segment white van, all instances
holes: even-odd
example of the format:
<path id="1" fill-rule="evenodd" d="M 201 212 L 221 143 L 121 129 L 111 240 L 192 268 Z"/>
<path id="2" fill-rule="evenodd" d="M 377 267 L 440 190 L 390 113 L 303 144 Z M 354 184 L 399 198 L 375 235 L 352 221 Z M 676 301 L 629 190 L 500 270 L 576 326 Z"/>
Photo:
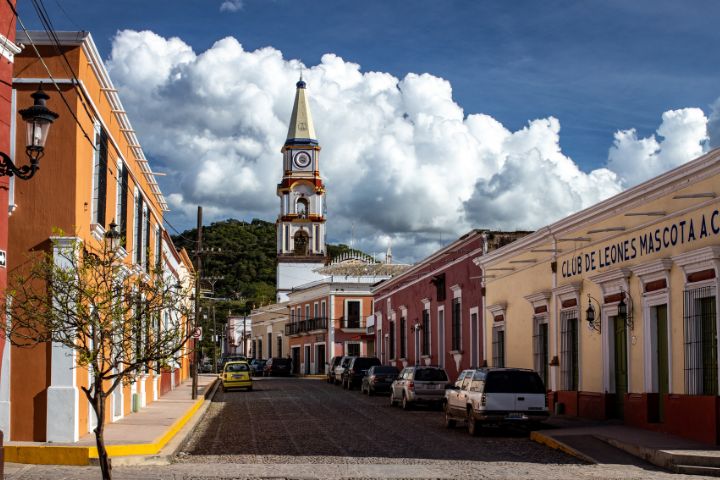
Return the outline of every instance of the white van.
<path id="1" fill-rule="evenodd" d="M 448 429 L 454 427 L 457 420 L 465 420 L 470 434 L 477 435 L 480 426 L 488 424 L 499 424 L 522 423 L 533 425 L 546 420 L 549 416 L 547 404 L 547 392 L 540 376 L 534 370 L 511 368 L 484 368 L 463 371 L 455 384 L 445 390 L 445 418 Z"/>

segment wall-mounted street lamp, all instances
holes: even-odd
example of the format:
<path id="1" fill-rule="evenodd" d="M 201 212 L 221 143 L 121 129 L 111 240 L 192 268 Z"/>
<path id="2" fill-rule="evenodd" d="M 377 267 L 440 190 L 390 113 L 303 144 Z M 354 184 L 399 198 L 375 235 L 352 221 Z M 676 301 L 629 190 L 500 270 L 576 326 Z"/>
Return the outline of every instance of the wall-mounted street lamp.
<path id="1" fill-rule="evenodd" d="M 621 288 L 621 297 L 620 301 L 617 306 L 618 312 L 618 317 L 623 319 L 627 327 L 628 327 L 632 330 L 634 326 L 633 321 L 633 317 L 632 308 L 633 302 L 629 292 L 624 292 Z M 626 304 L 625 300 L 626 296 L 628 300 Z"/>
<path id="2" fill-rule="evenodd" d="M 24 180 L 29 180 L 39 168 L 39 161 L 44 153 L 44 147 L 48 134 L 50 126 L 59 115 L 48 109 L 45 104 L 50 97 L 42 90 L 42 84 L 39 89 L 30 96 L 34 99 L 34 103 L 31 107 L 18 111 L 26 123 L 26 152 L 31 164 L 17 167 L 6 153 L 0 152 L 1 163 L 0 164 L 0 176 L 16 176 Z"/>
<path id="3" fill-rule="evenodd" d="M 117 225 L 114 220 L 109 224 L 108 229 L 105 233 L 105 238 L 106 244 L 110 249 L 112 251 L 116 251 L 119 246 L 120 242 L 120 233 L 117 229 L 118 225 Z"/>
<path id="4" fill-rule="evenodd" d="M 599 334 L 601 331 L 601 312 L 600 303 L 589 294 L 588 295 L 588 307 L 586 310 L 586 320 L 590 329 L 598 332 Z M 596 312 L 592 302 L 594 299 L 598 306 L 598 311 Z"/>

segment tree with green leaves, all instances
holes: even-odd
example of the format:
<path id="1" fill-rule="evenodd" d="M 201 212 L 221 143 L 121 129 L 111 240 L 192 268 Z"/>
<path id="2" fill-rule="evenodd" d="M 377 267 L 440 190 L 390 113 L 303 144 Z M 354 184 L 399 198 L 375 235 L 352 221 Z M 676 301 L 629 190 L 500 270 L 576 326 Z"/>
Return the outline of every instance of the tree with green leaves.
<path id="1" fill-rule="evenodd" d="M 105 446 L 104 431 L 107 403 L 114 390 L 137 381 L 138 377 L 152 369 L 157 371 L 173 362 L 180 362 L 192 330 L 188 322 L 190 307 L 190 282 L 162 271 L 159 264 L 156 270 L 142 269 L 124 262 L 123 251 L 106 242 L 96 248 L 73 237 L 52 237 L 53 251 L 35 253 L 27 262 L 12 273 L 3 304 L 10 317 L 7 323 L 0 322 L 0 332 L 14 347 L 31 348 L 39 344 L 52 343 L 53 347 L 74 353 L 76 368 L 87 368 L 90 379 L 89 385 L 80 387 L 93 409 L 97 422 L 94 432 L 103 479 L 111 479 L 111 466 Z"/>

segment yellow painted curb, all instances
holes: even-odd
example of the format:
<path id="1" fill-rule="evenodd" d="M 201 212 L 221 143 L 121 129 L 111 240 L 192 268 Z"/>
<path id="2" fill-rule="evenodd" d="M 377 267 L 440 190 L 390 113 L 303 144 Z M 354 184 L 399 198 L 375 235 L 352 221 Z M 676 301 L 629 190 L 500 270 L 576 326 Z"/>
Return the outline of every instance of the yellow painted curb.
<path id="1" fill-rule="evenodd" d="M 98 459 L 97 447 L 81 446 L 16 445 L 6 445 L 4 447 L 5 462 L 25 464 L 60 465 L 90 465 L 90 459 Z M 173 423 L 169 429 L 161 436 L 157 438 L 151 443 L 138 444 L 110 445 L 106 446 L 109 457 L 116 457 L 138 455 L 153 455 L 159 453 L 167 444 L 193 416 L 205 402 L 205 398 L 199 398 L 183 416 Z"/>
<path id="2" fill-rule="evenodd" d="M 31 445 L 18 446 L 4 445 L 4 462 L 27 464 L 58 465 L 89 465 L 89 447 L 59 446 Z"/>
<path id="3" fill-rule="evenodd" d="M 549 447 L 563 452 L 588 463 L 594 464 L 599 463 L 592 458 L 556 439 L 536 431 L 532 431 L 530 435 L 531 440 Z"/>

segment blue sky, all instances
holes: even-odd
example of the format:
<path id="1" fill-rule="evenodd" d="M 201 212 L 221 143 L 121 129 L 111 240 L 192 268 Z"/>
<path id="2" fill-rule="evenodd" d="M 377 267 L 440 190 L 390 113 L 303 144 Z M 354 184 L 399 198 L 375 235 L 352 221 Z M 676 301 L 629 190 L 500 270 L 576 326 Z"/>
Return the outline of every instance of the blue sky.
<path id="1" fill-rule="evenodd" d="M 323 54 L 334 53 L 346 61 L 359 64 L 362 72 L 386 72 L 402 80 L 408 73 L 427 73 L 446 80 L 452 85 L 452 98 L 466 114 L 481 113 L 492 117 L 511 131 L 518 131 L 534 119 L 557 118 L 562 126 L 559 142 L 562 152 L 586 172 L 606 166 L 616 131 L 635 128 L 639 139 L 652 135 L 659 126 L 663 112 L 697 106 L 710 116 L 712 103 L 720 96 L 720 55 L 719 2 L 715 1 L 450 1 L 351 1 L 245 0 L 237 12 L 220 11 L 221 0 L 133 0 L 115 1 L 43 0 L 57 30 L 90 30 L 103 56 L 109 58 L 114 35 L 120 30 L 149 30 L 164 38 L 178 37 L 198 54 L 211 48 L 216 41 L 227 36 L 235 37 L 247 52 L 267 45 L 281 51 L 284 59 L 298 59 L 308 66 L 319 65 Z M 30 29 L 40 27 L 29 1 L 18 0 L 20 16 Z M 190 219 L 174 217 L 184 227 Z M 337 232 L 336 240 L 348 240 Z M 398 233 L 386 228 L 387 235 Z"/>

